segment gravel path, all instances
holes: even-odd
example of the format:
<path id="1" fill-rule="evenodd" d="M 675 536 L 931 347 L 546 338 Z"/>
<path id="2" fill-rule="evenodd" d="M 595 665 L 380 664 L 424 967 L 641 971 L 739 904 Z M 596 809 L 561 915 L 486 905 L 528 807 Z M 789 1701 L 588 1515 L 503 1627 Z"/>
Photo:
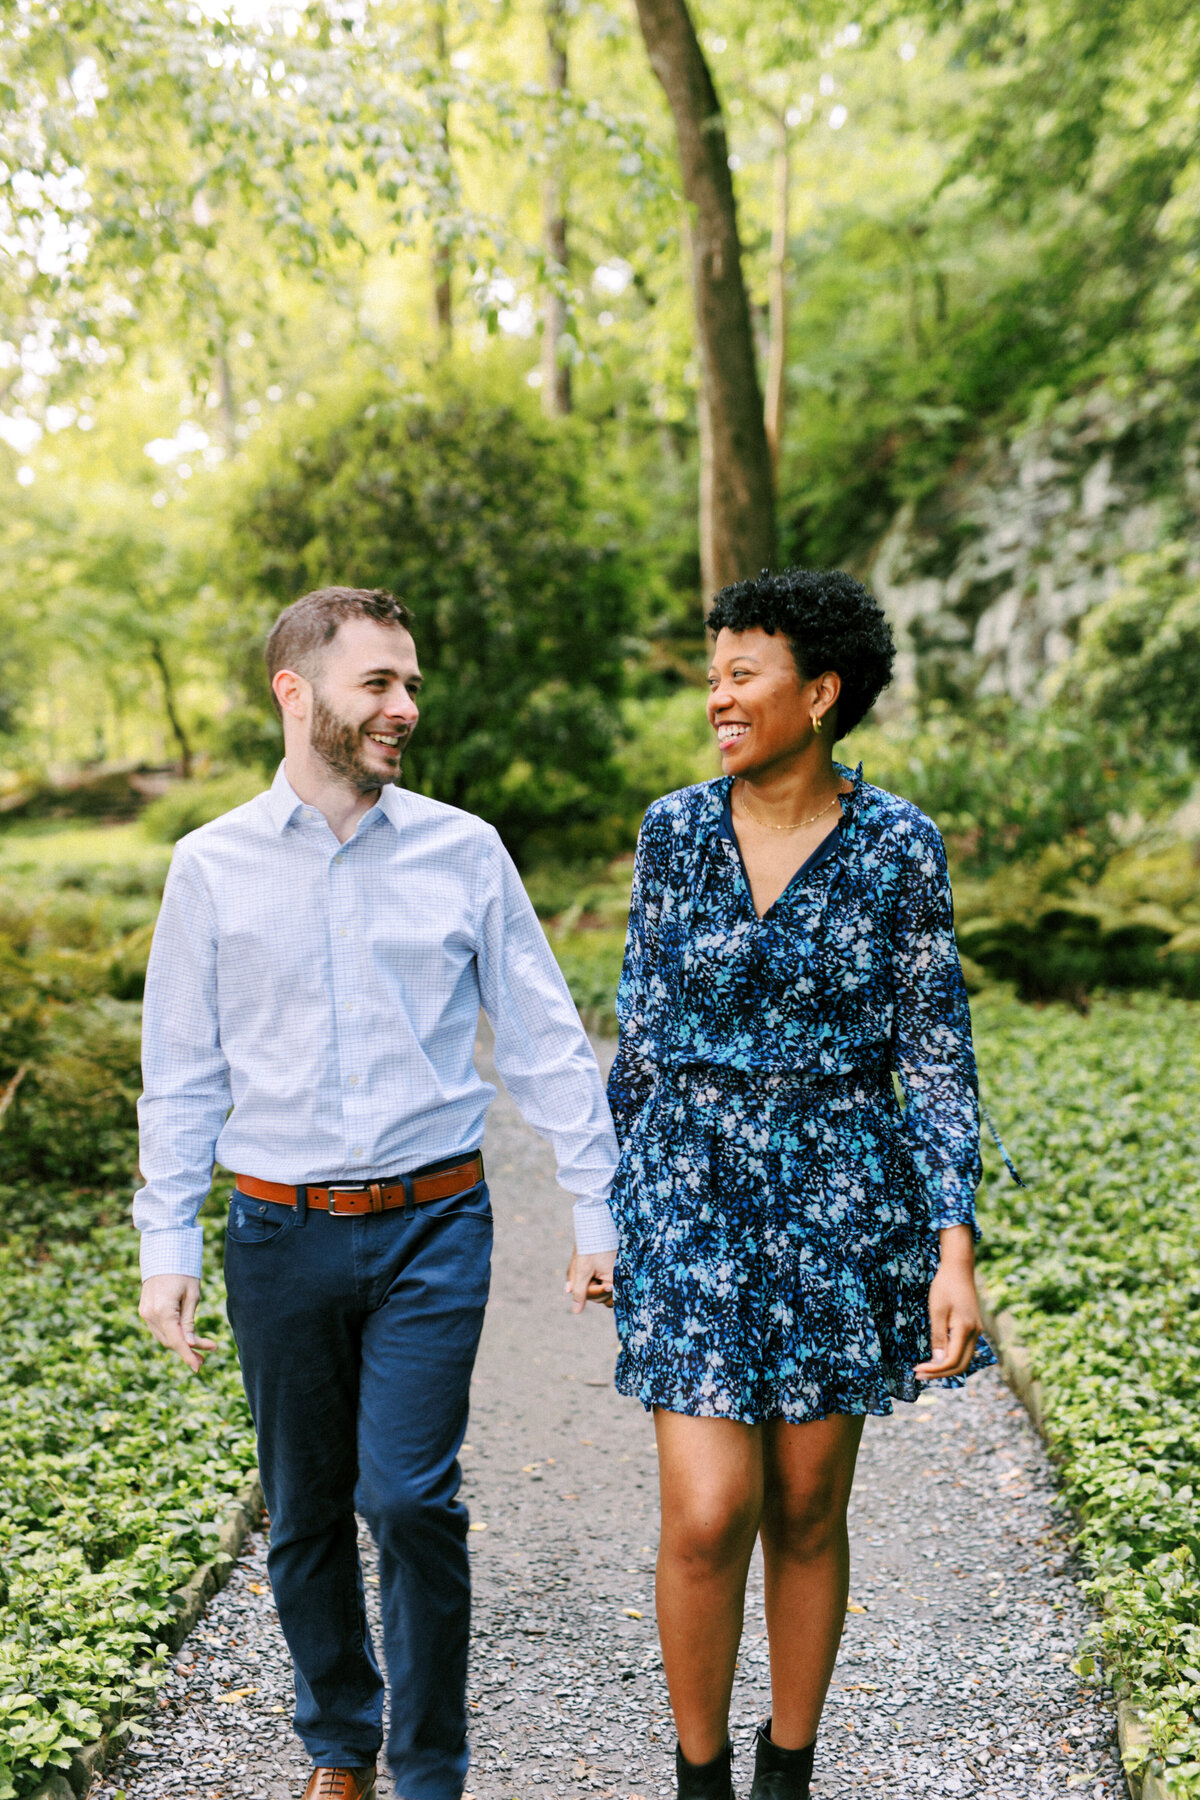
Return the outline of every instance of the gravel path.
<path id="1" fill-rule="evenodd" d="M 502 1094 L 491 1115 L 486 1157 L 499 1230 L 492 1298 L 476 1377 L 463 1485 L 471 1509 L 475 1591 L 471 1690 L 474 1800 L 523 1800 L 592 1793 L 604 1800 L 646 1800 L 669 1793 L 673 1737 L 654 1630 L 653 1573 L 657 1505 L 654 1438 L 648 1417 L 612 1390 L 612 1319 L 595 1307 L 575 1320 L 559 1294 L 570 1245 L 570 1205 L 554 1184 L 552 1159 Z M 1074 1584 L 1044 1454 L 1022 1410 L 991 1371 L 958 1394 L 930 1395 L 890 1420 L 868 1421 L 852 1509 L 853 1605 L 822 1731 L 814 1796 L 836 1800 L 867 1792 L 898 1800 L 947 1795 L 993 1800 L 1075 1795 L 1124 1800 L 1112 1709 L 1071 1674 L 1070 1663 L 1089 1616 Z M 99 1800 L 285 1800 L 302 1792 L 308 1770 L 290 1731 L 290 1672 L 266 1583 L 263 1540 L 255 1537 L 232 1579 L 174 1661 L 150 1734 L 136 1743 L 95 1792 Z M 739 1792 L 748 1791 L 753 1728 L 769 1709 L 759 1569 L 754 1570 L 734 1705 Z"/>

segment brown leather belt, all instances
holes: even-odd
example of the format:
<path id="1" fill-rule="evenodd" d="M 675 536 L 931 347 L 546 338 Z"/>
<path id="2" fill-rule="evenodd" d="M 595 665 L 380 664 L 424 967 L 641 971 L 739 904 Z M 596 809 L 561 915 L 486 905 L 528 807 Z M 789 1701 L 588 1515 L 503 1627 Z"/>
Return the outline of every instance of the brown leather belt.
<path id="1" fill-rule="evenodd" d="M 431 1173 L 402 1176 L 395 1182 L 343 1183 L 326 1186 L 310 1186 L 303 1190 L 292 1186 L 240 1175 L 234 1177 L 237 1190 L 248 1197 L 293 1206 L 299 1203 L 301 1193 L 305 1194 L 308 1208 L 327 1211 L 334 1216 L 357 1216 L 425 1203 L 464 1192 L 482 1182 L 484 1175 L 482 1155 L 477 1153 L 469 1160 Z"/>

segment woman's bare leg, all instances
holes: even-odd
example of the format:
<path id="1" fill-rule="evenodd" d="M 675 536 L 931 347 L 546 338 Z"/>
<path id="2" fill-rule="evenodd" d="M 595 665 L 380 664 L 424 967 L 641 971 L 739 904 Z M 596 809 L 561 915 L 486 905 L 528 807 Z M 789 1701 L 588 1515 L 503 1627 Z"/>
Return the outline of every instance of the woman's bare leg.
<path id="1" fill-rule="evenodd" d="M 727 1743 L 731 1689 L 742 1628 L 746 1577 L 763 1509 L 763 1427 L 714 1418 L 700 1418 L 656 1409 L 654 1415 L 659 1457 L 662 1521 L 656 1580 L 657 1613 L 665 1673 L 681 1750 L 688 1763 L 709 1763 Z"/>
<path id="2" fill-rule="evenodd" d="M 861 1417 L 835 1415 L 797 1426 L 775 1419 L 763 1429 L 764 1488 L 761 1533 L 764 1554 L 766 1614 L 769 1640 L 772 1699 L 771 1741 L 784 1750 L 804 1748 L 814 1741 L 843 1631 L 849 1586 L 849 1550 L 846 1516 L 863 1422 Z"/>

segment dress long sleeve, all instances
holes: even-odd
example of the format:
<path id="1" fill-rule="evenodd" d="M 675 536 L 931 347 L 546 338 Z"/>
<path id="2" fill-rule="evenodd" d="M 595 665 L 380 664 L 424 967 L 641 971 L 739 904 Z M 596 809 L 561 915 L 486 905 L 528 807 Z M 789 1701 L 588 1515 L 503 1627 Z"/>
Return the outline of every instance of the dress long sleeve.
<path id="1" fill-rule="evenodd" d="M 662 993 L 661 978 L 656 968 L 659 923 L 667 891 L 665 847 L 656 808 L 651 808 L 641 826 L 636 850 L 628 930 L 616 1006 L 619 1031 L 619 1047 L 608 1078 L 607 1093 L 619 1145 L 623 1150 L 631 1129 L 649 1096 L 658 1074 L 651 1017 L 656 997 Z"/>
<path id="2" fill-rule="evenodd" d="M 919 1178 L 926 1188 L 931 1226 L 938 1229 L 965 1223 L 975 1226 L 974 1197 L 980 1178 L 978 1086 L 968 1001 L 953 929 L 953 907 L 945 853 L 939 833 L 927 820 L 907 835 L 897 895 L 893 958 L 896 1009 L 894 1037 L 895 1066 L 905 1095 L 904 1131 Z"/>

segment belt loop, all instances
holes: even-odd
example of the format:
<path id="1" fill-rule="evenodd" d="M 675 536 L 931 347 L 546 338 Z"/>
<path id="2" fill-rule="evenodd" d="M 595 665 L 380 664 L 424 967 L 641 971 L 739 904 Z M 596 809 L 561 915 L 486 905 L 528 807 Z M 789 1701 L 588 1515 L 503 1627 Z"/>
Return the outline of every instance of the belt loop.
<path id="1" fill-rule="evenodd" d="M 413 1182 L 411 1176 L 403 1173 L 400 1178 L 405 1194 L 404 1219 L 408 1221 L 415 1216 L 415 1207 L 413 1195 Z"/>
<path id="2" fill-rule="evenodd" d="M 374 1182 L 369 1185 L 369 1192 L 372 1214 L 381 1213 L 384 1209 L 382 1187 L 379 1182 Z"/>
<path id="3" fill-rule="evenodd" d="M 297 1228 L 303 1228 L 306 1223 L 308 1212 L 308 1188 L 304 1185 L 298 1185 L 295 1190 L 296 1196 L 296 1222 Z"/>

